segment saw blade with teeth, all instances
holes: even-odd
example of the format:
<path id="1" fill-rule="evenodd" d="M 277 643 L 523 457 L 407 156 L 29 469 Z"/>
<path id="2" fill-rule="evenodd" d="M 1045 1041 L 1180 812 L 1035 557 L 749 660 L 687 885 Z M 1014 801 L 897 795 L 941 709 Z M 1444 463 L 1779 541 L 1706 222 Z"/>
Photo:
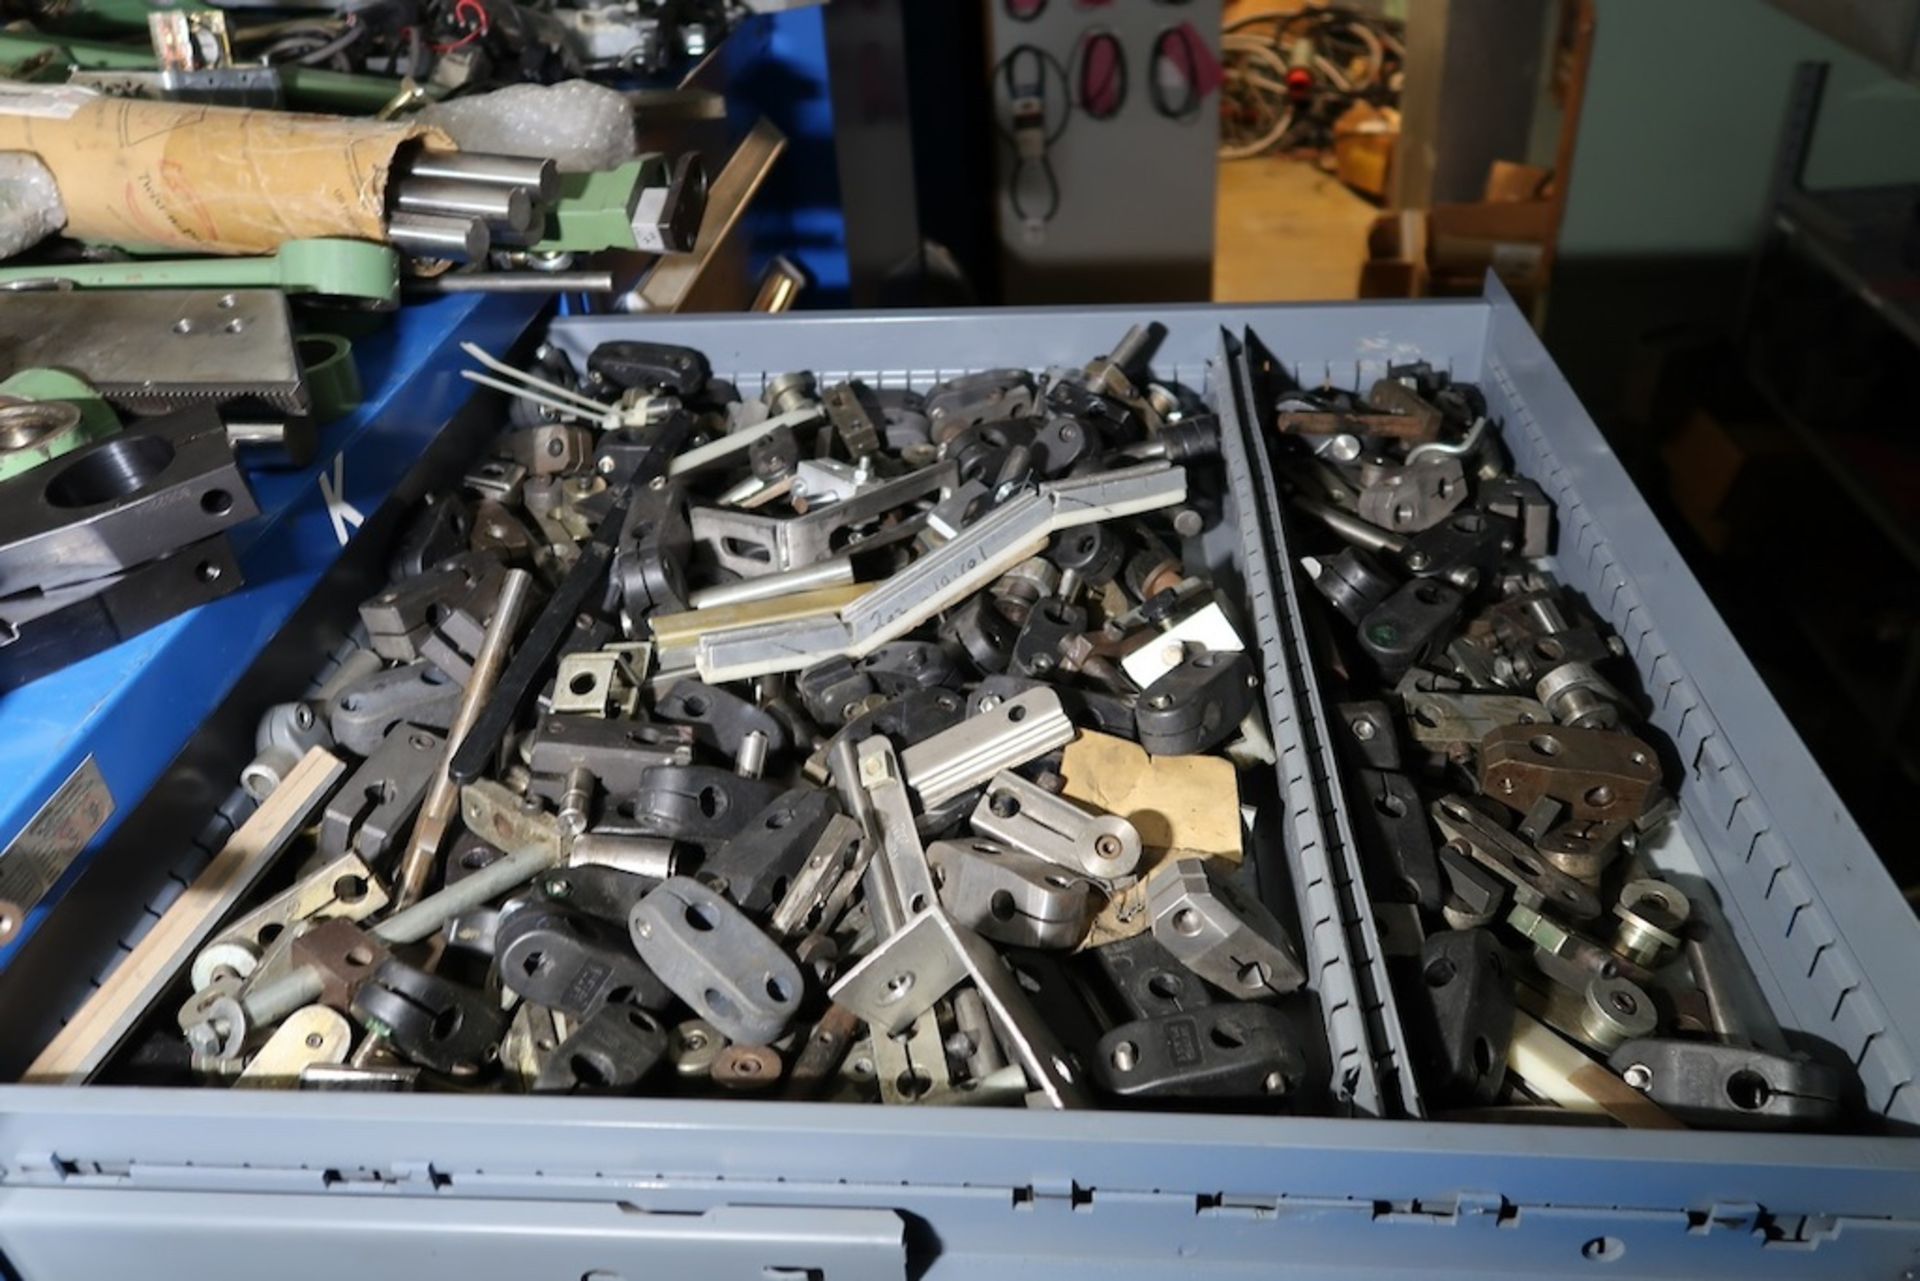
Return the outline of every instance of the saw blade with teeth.
<path id="1" fill-rule="evenodd" d="M 278 290 L 123 289 L 119 290 L 0 292 L 0 373 L 40 367 L 58 368 L 86 379 L 110 404 L 140 414 L 171 411 L 192 404 L 253 397 L 287 414 L 305 414 L 311 406 L 285 295 Z"/>

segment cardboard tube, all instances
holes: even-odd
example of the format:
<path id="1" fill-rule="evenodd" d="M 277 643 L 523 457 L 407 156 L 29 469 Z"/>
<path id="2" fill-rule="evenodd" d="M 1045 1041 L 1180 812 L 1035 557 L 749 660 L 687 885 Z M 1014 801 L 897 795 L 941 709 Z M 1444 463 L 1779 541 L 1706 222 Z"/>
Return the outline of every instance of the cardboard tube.
<path id="1" fill-rule="evenodd" d="M 79 239 L 133 247 L 225 254 L 270 253 L 290 239 L 340 236 L 381 242 L 387 181 L 399 147 L 415 138 L 443 148 L 452 145 L 443 133 L 421 126 L 289 113 L 98 97 L 63 88 L 38 94 L 15 91 L 0 95 L 0 150 L 35 153 L 53 174 L 68 214 L 65 234 Z"/>

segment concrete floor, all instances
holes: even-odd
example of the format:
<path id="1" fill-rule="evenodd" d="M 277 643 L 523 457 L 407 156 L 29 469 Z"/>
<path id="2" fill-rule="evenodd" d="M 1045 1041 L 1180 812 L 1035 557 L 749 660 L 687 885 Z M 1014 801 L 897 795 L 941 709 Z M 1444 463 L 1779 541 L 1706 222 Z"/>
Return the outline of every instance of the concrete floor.
<path id="1" fill-rule="evenodd" d="M 1366 230 L 1379 209 L 1306 160 L 1272 156 L 1220 163 L 1216 214 L 1215 301 L 1294 301 L 1348 299 L 1356 297 L 1359 269 L 1366 256 Z"/>

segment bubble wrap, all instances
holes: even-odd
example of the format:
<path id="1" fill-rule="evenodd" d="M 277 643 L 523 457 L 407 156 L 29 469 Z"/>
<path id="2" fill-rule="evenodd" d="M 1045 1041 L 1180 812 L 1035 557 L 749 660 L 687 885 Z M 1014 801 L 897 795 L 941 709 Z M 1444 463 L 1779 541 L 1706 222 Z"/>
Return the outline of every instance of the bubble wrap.
<path id="1" fill-rule="evenodd" d="M 35 155 L 23 152 L 0 152 L 0 259 L 9 258 L 34 245 L 64 226 L 67 216 L 53 176 Z"/>
<path id="2" fill-rule="evenodd" d="M 636 156 L 636 140 L 632 107 L 621 92 L 584 80 L 571 80 L 551 86 L 515 85 L 484 94 L 459 98 L 423 109 L 414 120 L 444 129 L 463 150 L 528 157 L 552 157 L 561 172 L 588 172 L 614 168 Z"/>

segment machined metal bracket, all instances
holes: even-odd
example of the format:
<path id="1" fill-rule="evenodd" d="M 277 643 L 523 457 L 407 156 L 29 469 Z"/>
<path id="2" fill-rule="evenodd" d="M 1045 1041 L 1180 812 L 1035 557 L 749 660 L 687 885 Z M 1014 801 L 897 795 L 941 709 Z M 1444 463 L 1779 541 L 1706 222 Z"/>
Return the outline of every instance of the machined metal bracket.
<path id="1" fill-rule="evenodd" d="M 558 662 L 550 711 L 556 715 L 615 716 L 631 717 L 637 709 L 639 688 L 651 657 L 652 645 L 641 641 L 638 653 L 633 646 L 611 646 L 598 650 L 566 654 Z"/>
<path id="2" fill-rule="evenodd" d="M 1585 821 L 1632 820 L 1644 811 L 1662 775 L 1653 750 L 1636 737 L 1612 731 L 1553 725 L 1538 728 L 1510 725 L 1489 732 L 1478 746 L 1481 790 L 1524 814 L 1544 795 L 1567 805 L 1573 819 Z"/>
<path id="3" fill-rule="evenodd" d="M 1699 1041 L 1643 1038 L 1619 1044 L 1608 1063 L 1627 1083 L 1684 1121 L 1718 1127 L 1764 1129 L 1810 1128 L 1832 1123 L 1841 1113 L 1847 1085 L 1841 1071 L 1803 1057 L 1776 1054 L 1757 1049 Z"/>
<path id="4" fill-rule="evenodd" d="M 1062 1108 L 1086 1106 L 1079 1069 L 1050 1028 L 1039 1020 L 1019 984 L 991 944 L 936 907 L 912 917 L 834 985 L 831 999 L 865 1018 L 877 1036 L 899 1034 L 963 981 L 973 981 L 1004 1037 L 1005 1046 L 1049 1107 Z"/>
<path id="5" fill-rule="evenodd" d="M 971 716 L 959 724 L 905 748 L 900 757 L 906 778 L 925 809 L 933 809 L 970 789 L 1073 740 L 1076 731 L 1056 692 L 1047 687 L 1032 689 Z"/>
<path id="6" fill-rule="evenodd" d="M 723 896 L 689 877 L 667 878 L 635 906 L 628 923 L 637 954 L 668 988 L 731 1040 L 748 1044 L 767 1044 L 779 1038 L 797 1011 L 804 988 L 802 976 L 795 962 Z"/>
<path id="7" fill-rule="evenodd" d="M 803 515 L 784 519 L 724 508 L 694 508 L 689 515 L 694 538 L 708 544 L 721 567 L 748 578 L 806 567 L 842 551 L 853 531 L 910 504 L 950 492 L 958 482 L 958 465 L 946 461 L 886 482 L 851 491 L 842 499 L 821 503 Z"/>
<path id="8" fill-rule="evenodd" d="M 1058 866 L 1027 853 L 985 840 L 951 840 L 935 842 L 925 854 L 939 888 L 940 902 L 957 921 L 998 942 L 1018 947 L 1065 949 L 1076 947 L 1085 935 L 1090 915 L 1089 883 L 1064 875 Z"/>
<path id="9" fill-rule="evenodd" d="M 1158 870 L 1146 881 L 1152 935 L 1191 971 L 1226 991 L 1245 998 L 1293 992 L 1305 982 L 1305 971 L 1285 927 L 1267 908 L 1219 876 L 1206 858 L 1180 858 Z"/>
<path id="10" fill-rule="evenodd" d="M 1145 641 L 1131 649 L 1120 661 L 1121 669 L 1143 690 L 1179 666 L 1190 654 L 1200 652 L 1223 653 L 1244 651 L 1245 643 L 1218 599 L 1209 598 L 1149 635 Z"/>
<path id="11" fill-rule="evenodd" d="M 440 731 L 449 727 L 462 697 L 462 685 L 425 660 L 374 672 L 340 687 L 326 702 L 326 718 L 333 738 L 340 747 L 359 756 L 372 756 L 388 733 L 403 723 Z"/>
<path id="12" fill-rule="evenodd" d="M 866 873 L 865 882 L 869 911 L 882 938 L 896 931 L 908 918 L 935 905 L 937 891 L 917 829 L 902 764 L 888 739 L 877 735 L 861 741 L 856 748 L 857 778 L 868 799 L 862 816 L 879 848 Z"/>
<path id="13" fill-rule="evenodd" d="M 296 1010 L 272 1034 L 234 1081 L 234 1088 L 286 1088 L 297 1084 L 308 1067 L 314 1065 L 337 1065 L 345 1061 L 352 1042 L 352 1026 L 343 1015 L 326 1007 L 315 1005 Z"/>
<path id="14" fill-rule="evenodd" d="M 1509 725 L 1551 725 L 1554 719 L 1545 705 L 1531 698 L 1497 694 L 1433 692 L 1409 692 L 1405 697 L 1408 726 L 1414 741 L 1439 747 L 1452 743 L 1478 744 L 1489 733 Z"/>
<path id="15" fill-rule="evenodd" d="M 1079 806 L 1009 771 L 996 774 L 969 821 L 975 831 L 1076 875 L 1090 877 L 1109 885 L 1131 875 L 1139 863 L 1142 847 L 1138 830 L 1126 819 L 1110 814 L 1091 814 Z"/>
<path id="16" fill-rule="evenodd" d="M 301 923 L 336 918 L 358 922 L 382 910 L 390 900 L 386 889 L 360 856 L 350 853 L 331 860 L 255 910 L 230 924 L 197 952 L 190 967 L 193 990 L 205 990 L 222 970 L 244 979 L 252 975 L 275 942 Z"/>
<path id="17" fill-rule="evenodd" d="M 210 407 L 196 407 L 151 420 L 0 482 L 0 595 L 42 591 L 116 574 L 217 534 L 257 514 L 258 508 L 232 452 L 222 420 Z"/>
<path id="18" fill-rule="evenodd" d="M 904 635 L 1030 557 L 1058 530 L 1158 509 L 1185 501 L 1187 489 L 1184 469 L 1155 463 L 1045 483 L 1011 498 L 963 529 L 959 534 L 828 617 L 797 625 L 745 629 L 700 639 L 695 659 L 703 679 L 715 682 L 804 668 L 835 655 L 858 658 Z"/>
<path id="19" fill-rule="evenodd" d="M 563 834 L 555 816 L 546 812 L 538 803 L 519 796 L 503 785 L 490 779 L 483 779 L 461 788 L 461 818 L 467 829 L 499 849 L 511 852 L 534 850 L 547 854 L 554 863 L 560 861 L 564 845 Z"/>
<path id="20" fill-rule="evenodd" d="M 824 919 L 825 908 L 840 877 L 854 866 L 863 832 L 857 821 L 836 813 L 828 821 L 802 866 L 790 881 L 787 892 L 771 915 L 767 928 L 771 936 L 782 943 L 792 941 L 814 927 L 829 929 L 834 922 Z"/>
<path id="21" fill-rule="evenodd" d="M 684 766 L 692 764 L 694 735 L 690 727 L 581 715 L 552 715 L 542 718 L 531 742 L 527 763 L 533 774 L 532 795 L 557 802 L 563 793 L 565 776 L 575 769 L 586 769 L 609 794 L 624 794 L 638 787 L 643 771 L 654 766 Z"/>
<path id="22" fill-rule="evenodd" d="M 390 731 L 379 748 L 349 777 L 326 809 L 321 823 L 319 850 L 332 858 L 351 851 L 376 864 L 406 836 L 405 828 L 421 804 L 444 750 L 445 736 L 426 729 L 403 724 Z"/>
<path id="23" fill-rule="evenodd" d="M 1575 921 L 1590 921 L 1601 915 L 1601 907 L 1594 889 L 1559 870 L 1490 818 L 1462 800 L 1449 797 L 1435 801 L 1429 809 L 1434 821 L 1449 842 L 1514 886 L 1517 901 L 1536 907 L 1551 903 L 1553 910 Z"/>

